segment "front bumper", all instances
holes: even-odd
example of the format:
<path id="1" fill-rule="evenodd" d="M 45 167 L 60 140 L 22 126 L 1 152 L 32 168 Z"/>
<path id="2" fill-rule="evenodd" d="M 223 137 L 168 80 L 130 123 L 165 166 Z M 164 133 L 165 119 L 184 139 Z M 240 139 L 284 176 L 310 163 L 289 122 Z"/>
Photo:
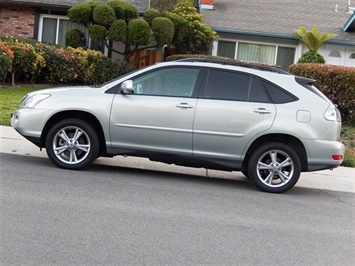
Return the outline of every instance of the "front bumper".
<path id="1" fill-rule="evenodd" d="M 11 126 L 23 136 L 39 147 L 41 147 L 41 137 L 43 129 L 48 119 L 51 115 L 51 110 L 37 109 L 22 108 L 14 111 L 11 116 Z"/>

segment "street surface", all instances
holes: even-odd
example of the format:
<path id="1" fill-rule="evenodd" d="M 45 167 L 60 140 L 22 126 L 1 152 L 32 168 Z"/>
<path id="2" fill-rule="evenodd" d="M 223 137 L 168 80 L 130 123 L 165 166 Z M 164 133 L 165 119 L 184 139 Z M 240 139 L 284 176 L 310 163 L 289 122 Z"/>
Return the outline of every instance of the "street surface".
<path id="1" fill-rule="evenodd" d="M 108 163 L 100 158 L 95 164 L 83 171 L 62 170 L 54 166 L 47 158 L 14 154 L 16 149 L 0 154 L 1 181 L 0 185 L 1 207 L 0 212 L 1 232 L 0 265 L 173 265 L 191 265 L 195 264 L 228 265 L 355 265 L 355 196 L 352 186 L 338 190 L 336 180 L 353 183 L 351 176 L 340 176 L 337 180 L 328 174 L 321 177 L 317 173 L 303 176 L 305 180 L 288 192 L 283 194 L 271 194 L 259 192 L 241 173 L 228 173 L 224 176 L 201 169 L 195 172 L 186 167 L 184 171 L 171 171 L 169 166 L 159 168 L 138 166 L 134 169 L 120 164 L 125 158 L 116 157 Z M 323 178 L 329 189 L 307 185 L 312 176 L 317 180 Z M 328 184 L 333 181 L 334 187 Z"/>

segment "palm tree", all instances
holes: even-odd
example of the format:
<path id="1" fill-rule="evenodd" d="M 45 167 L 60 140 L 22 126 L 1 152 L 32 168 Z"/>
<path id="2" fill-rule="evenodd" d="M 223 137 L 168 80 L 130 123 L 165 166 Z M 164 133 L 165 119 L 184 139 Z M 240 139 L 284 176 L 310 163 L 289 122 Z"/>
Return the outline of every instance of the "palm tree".
<path id="1" fill-rule="evenodd" d="M 338 35 L 330 33 L 322 34 L 321 34 L 317 27 L 313 26 L 311 30 L 309 32 L 305 27 L 301 26 L 294 32 L 294 37 L 298 39 L 303 43 L 306 45 L 309 50 L 309 51 L 302 55 L 302 56 L 299 61 L 299 63 L 325 63 L 325 61 L 323 57 L 317 52 L 321 45 L 328 40 L 337 36 Z"/>

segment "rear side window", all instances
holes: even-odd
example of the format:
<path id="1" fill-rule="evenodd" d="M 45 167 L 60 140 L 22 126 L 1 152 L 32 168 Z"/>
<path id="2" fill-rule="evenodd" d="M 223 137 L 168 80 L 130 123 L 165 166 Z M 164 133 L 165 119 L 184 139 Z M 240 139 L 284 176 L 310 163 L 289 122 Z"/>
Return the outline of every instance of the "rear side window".
<path id="1" fill-rule="evenodd" d="M 205 97 L 208 98 L 215 99 L 228 100 L 247 101 L 250 86 L 251 76 L 245 74 L 229 71 L 220 70 L 214 69 L 210 69 L 209 73 L 206 86 Z"/>
<path id="2" fill-rule="evenodd" d="M 270 102 L 270 100 L 261 82 L 258 78 L 254 77 L 253 77 L 250 91 L 249 100 L 251 102 L 261 102 L 266 103 Z"/>
<path id="3" fill-rule="evenodd" d="M 286 103 L 294 101 L 297 101 L 298 99 L 297 97 L 281 88 L 276 85 L 264 80 L 263 79 L 263 84 L 272 100 L 273 103 Z"/>

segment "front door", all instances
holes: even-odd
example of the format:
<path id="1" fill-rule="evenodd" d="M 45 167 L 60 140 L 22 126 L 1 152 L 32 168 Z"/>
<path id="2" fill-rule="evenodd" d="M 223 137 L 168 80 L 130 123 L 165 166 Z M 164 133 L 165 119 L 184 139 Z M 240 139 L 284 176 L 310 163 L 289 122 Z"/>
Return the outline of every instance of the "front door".
<path id="1" fill-rule="evenodd" d="M 144 152 L 161 152 L 188 155 L 192 155 L 192 131 L 193 121 L 197 100 L 195 93 L 195 89 L 199 74 L 199 68 L 187 68 L 172 67 L 166 68 L 156 69 L 148 73 L 132 78 L 134 93 L 125 95 L 117 94 L 114 99 L 111 113 L 110 130 L 112 143 L 112 147 Z"/>

